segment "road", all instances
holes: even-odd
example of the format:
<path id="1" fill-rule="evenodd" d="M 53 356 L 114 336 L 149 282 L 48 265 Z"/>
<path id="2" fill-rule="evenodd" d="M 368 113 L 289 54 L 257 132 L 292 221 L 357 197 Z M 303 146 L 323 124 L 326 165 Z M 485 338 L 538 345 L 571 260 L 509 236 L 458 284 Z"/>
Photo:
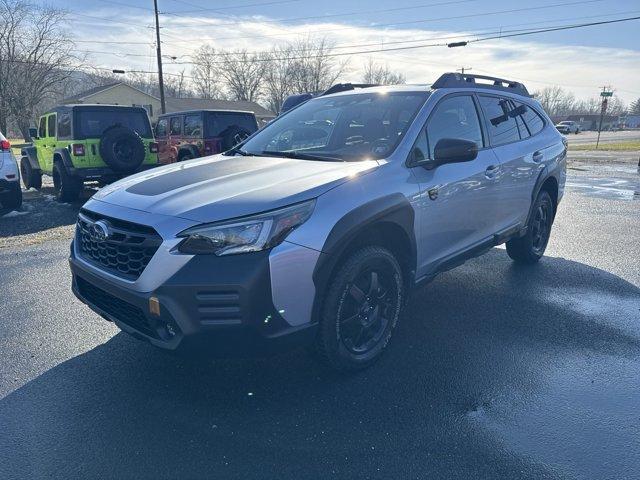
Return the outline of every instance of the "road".
<path id="1" fill-rule="evenodd" d="M 639 479 L 640 475 L 640 249 L 640 180 L 634 166 L 572 166 L 567 194 L 559 210 L 547 255 L 536 267 L 514 267 L 501 247 L 442 276 L 413 293 L 389 350 L 375 366 L 354 376 L 333 374 L 301 350 L 269 359 L 195 362 L 172 357 L 120 332 L 72 297 L 67 264 L 68 239 L 57 238 L 0 248 L 0 295 L 3 301 L 0 345 L 0 478 L 151 478 L 295 479 L 308 478 Z"/>
<path id="2" fill-rule="evenodd" d="M 600 141 L 601 144 L 622 142 L 640 141 L 640 130 L 629 130 L 627 131 L 610 132 L 606 131 L 601 132 Z M 593 131 L 584 131 L 577 135 L 573 134 L 567 135 L 570 144 L 595 144 L 597 139 L 597 132 Z"/>

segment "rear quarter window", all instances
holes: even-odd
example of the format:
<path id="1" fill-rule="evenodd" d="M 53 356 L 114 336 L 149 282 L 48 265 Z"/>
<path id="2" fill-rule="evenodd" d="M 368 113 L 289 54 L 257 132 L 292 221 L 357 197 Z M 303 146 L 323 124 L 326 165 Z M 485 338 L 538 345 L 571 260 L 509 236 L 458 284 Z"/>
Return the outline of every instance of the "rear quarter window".
<path id="1" fill-rule="evenodd" d="M 71 124 L 71 117 L 69 113 L 63 113 L 59 115 L 58 122 L 58 138 L 70 138 L 72 133 Z"/>
<path id="2" fill-rule="evenodd" d="M 540 114 L 539 114 L 532 108 L 524 104 L 520 104 L 524 106 L 525 112 L 521 116 L 529 131 L 532 136 L 540 132 L 544 127 L 545 122 L 544 121 Z"/>
<path id="3" fill-rule="evenodd" d="M 512 113 L 514 109 L 513 104 L 506 98 L 490 96 L 480 95 L 479 98 L 486 120 L 487 126 L 493 147 L 521 140 L 515 116 Z"/>
<path id="4" fill-rule="evenodd" d="M 194 137 L 201 137 L 203 132 L 202 131 L 202 116 L 199 114 L 192 115 L 185 115 L 184 120 L 184 135 Z"/>

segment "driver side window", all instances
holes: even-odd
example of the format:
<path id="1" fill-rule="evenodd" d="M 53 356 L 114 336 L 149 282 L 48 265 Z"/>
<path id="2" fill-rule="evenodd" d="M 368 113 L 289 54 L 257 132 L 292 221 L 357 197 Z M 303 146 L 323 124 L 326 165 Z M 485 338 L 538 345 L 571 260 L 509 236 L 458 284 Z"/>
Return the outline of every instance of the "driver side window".
<path id="1" fill-rule="evenodd" d="M 466 140 L 475 142 L 480 150 L 483 146 L 483 138 L 478 115 L 473 98 L 468 95 L 459 95 L 446 98 L 437 105 L 426 126 L 425 145 L 423 145 L 423 152 L 428 152 L 428 159 L 434 159 L 434 149 L 439 140 L 445 138 Z"/>

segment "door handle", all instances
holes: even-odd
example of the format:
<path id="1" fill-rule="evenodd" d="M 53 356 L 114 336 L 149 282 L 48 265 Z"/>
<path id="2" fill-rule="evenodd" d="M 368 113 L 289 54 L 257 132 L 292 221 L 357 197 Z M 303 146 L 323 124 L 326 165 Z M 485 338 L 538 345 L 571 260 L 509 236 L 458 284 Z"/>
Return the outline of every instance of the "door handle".
<path id="1" fill-rule="evenodd" d="M 487 167 L 485 171 L 485 176 L 488 178 L 494 178 L 497 173 L 499 166 L 497 165 L 491 165 Z"/>
<path id="2" fill-rule="evenodd" d="M 542 161 L 544 157 L 544 154 L 540 151 L 538 151 L 534 153 L 532 158 L 535 163 L 538 163 Z"/>

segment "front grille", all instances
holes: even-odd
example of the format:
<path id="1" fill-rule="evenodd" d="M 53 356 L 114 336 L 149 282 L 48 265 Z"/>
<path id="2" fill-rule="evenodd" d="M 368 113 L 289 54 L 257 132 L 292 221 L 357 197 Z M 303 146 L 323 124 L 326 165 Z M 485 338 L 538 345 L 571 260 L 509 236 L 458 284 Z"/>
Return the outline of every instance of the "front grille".
<path id="1" fill-rule="evenodd" d="M 86 300 L 117 320 L 128 325 L 146 335 L 152 337 L 157 338 L 158 336 L 141 309 L 120 299 L 97 287 L 77 276 L 76 281 L 80 295 Z"/>
<path id="2" fill-rule="evenodd" d="M 146 267 L 162 242 L 161 237 L 150 227 L 96 214 L 83 209 L 79 215 L 77 225 L 77 242 L 79 254 L 83 259 L 109 272 L 130 280 L 136 280 Z M 97 223 L 101 224 L 108 232 L 105 237 L 105 231 L 96 228 Z"/>

